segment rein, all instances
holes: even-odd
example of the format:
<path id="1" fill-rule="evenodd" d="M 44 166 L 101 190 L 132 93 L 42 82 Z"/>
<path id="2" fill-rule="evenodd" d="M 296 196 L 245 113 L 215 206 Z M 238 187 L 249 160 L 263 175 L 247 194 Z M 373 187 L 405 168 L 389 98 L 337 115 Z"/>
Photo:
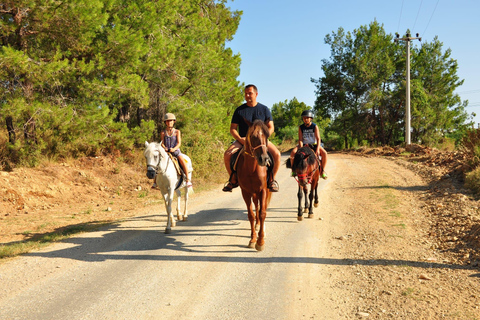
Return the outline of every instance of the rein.
<path id="1" fill-rule="evenodd" d="M 315 171 L 319 170 L 320 164 L 317 156 L 315 155 L 314 154 L 316 161 L 317 159 L 317 166 L 310 174 L 310 175 L 306 173 L 300 174 L 294 177 L 298 184 L 300 184 L 299 178 L 300 179 L 306 179 L 308 184 L 311 184 L 313 175 L 315 172 Z M 308 159 L 311 155 L 308 156 L 301 161 L 307 161 Z M 302 152 L 301 152 L 305 157 L 306 154 Z"/>

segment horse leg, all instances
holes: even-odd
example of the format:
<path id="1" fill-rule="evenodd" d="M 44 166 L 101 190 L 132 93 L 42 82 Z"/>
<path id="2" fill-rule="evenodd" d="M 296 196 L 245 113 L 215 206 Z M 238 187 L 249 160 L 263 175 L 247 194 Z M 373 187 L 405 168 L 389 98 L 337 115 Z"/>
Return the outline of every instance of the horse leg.
<path id="1" fill-rule="evenodd" d="M 298 221 L 302 221 L 303 219 L 303 213 L 302 202 L 303 192 L 303 188 L 299 185 L 297 194 L 298 202 L 298 210 L 297 219 Z"/>
<path id="2" fill-rule="evenodd" d="M 267 205 L 267 193 L 266 189 L 261 191 L 260 206 L 260 212 L 259 216 L 260 220 L 260 228 L 258 234 L 258 238 L 255 247 L 257 251 L 261 251 L 264 249 L 265 245 L 265 224 Z"/>
<path id="3" fill-rule="evenodd" d="M 317 191 L 318 187 L 318 182 L 314 189 L 315 194 L 314 197 L 315 199 L 314 206 L 316 209 L 319 205 L 318 189 Z"/>
<path id="4" fill-rule="evenodd" d="M 188 204 L 189 194 L 188 187 L 185 187 L 184 195 L 185 201 L 184 206 L 184 210 L 183 221 L 187 221 L 188 219 Z M 191 178 L 191 174 L 190 172 L 190 176 Z"/>
<path id="5" fill-rule="evenodd" d="M 305 195 L 305 201 L 304 208 L 303 212 L 306 213 L 308 212 L 309 204 L 308 189 L 308 185 L 307 185 L 303 187 L 304 197 Z"/>
<path id="6" fill-rule="evenodd" d="M 165 231 L 166 235 L 167 234 L 171 233 L 171 228 L 176 226 L 176 224 L 172 210 L 173 192 L 174 191 L 167 190 L 169 191 L 163 193 L 167 216 L 167 225 Z"/>
<path id="7" fill-rule="evenodd" d="M 308 209 L 308 218 L 313 218 L 313 208 L 312 210 L 313 203 L 314 191 L 313 184 L 310 189 L 309 196 L 309 201 L 310 201 Z"/>
<path id="8" fill-rule="evenodd" d="M 258 199 L 256 194 L 253 194 L 252 199 L 253 199 L 253 203 L 255 207 L 255 231 L 258 232 L 260 224 L 259 213 L 259 199 Z"/>
<path id="9" fill-rule="evenodd" d="M 251 238 L 248 245 L 248 248 L 253 248 L 255 245 L 257 241 L 257 234 L 255 230 L 255 214 L 253 210 L 253 206 L 252 202 L 251 195 L 246 192 L 246 191 L 242 190 L 242 195 L 246 204 L 247 208 L 249 223 L 250 221 L 251 233 Z"/>
<path id="10" fill-rule="evenodd" d="M 181 221 L 183 220 L 183 216 L 181 214 L 181 192 L 178 188 L 174 193 L 176 193 L 177 198 L 176 207 L 177 221 Z"/>

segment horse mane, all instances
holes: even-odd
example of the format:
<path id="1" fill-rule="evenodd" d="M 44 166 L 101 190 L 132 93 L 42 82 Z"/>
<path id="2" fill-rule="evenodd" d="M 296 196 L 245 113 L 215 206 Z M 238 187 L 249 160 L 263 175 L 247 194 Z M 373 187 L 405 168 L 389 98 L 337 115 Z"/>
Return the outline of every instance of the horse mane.
<path id="1" fill-rule="evenodd" d="M 249 129 L 247 133 L 247 136 L 258 135 L 257 133 L 258 131 L 262 131 L 264 135 L 265 135 L 267 139 L 269 138 L 270 134 L 269 130 L 265 123 L 261 120 L 257 119 L 249 126 Z"/>
<path id="2" fill-rule="evenodd" d="M 317 159 L 316 160 L 316 155 L 310 147 L 306 146 L 303 147 L 299 149 L 298 149 L 295 155 L 293 164 L 292 169 L 294 170 L 299 169 L 303 171 L 307 168 L 307 166 L 313 165 L 316 163 Z"/>

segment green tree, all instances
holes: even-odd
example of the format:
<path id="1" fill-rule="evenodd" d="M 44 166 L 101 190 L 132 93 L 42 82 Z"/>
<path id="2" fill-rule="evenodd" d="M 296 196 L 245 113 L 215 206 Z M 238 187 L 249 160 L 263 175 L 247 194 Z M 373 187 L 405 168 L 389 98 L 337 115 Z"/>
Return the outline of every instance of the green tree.
<path id="1" fill-rule="evenodd" d="M 232 38 L 240 21 L 241 12 L 231 12 L 225 5 L 226 1 L 171 0 L 161 1 L 134 0 L 127 2 L 119 0 L 99 1 L 17 0 L 0 3 L 0 41 L 1 85 L 0 119 L 8 131 L 10 148 L 17 157 L 34 159 L 40 154 L 59 156 L 91 154 L 118 149 L 125 150 L 146 139 L 157 138 L 165 112 L 175 112 L 186 132 L 184 143 L 186 148 L 193 148 L 198 135 L 204 135 L 209 146 L 226 141 L 228 133 L 228 115 L 241 100 L 240 85 L 236 79 L 239 74 L 240 57 L 224 46 Z"/>
<path id="2" fill-rule="evenodd" d="M 451 57 L 451 49 L 442 52 L 443 44 L 436 38 L 430 43 L 425 43 L 419 48 L 415 48 L 412 53 L 412 116 L 411 120 L 412 126 L 412 140 L 421 142 L 427 144 L 433 144 L 440 140 L 447 133 L 456 130 L 463 131 L 472 124 L 466 123 L 469 115 L 465 112 L 466 102 L 462 102 L 459 96 L 453 92 L 465 82 L 459 79 L 457 74 L 458 70 L 458 64 L 456 60 Z"/>
<path id="3" fill-rule="evenodd" d="M 282 102 L 275 103 L 272 107 L 272 115 L 275 125 L 275 137 L 282 141 L 289 140 L 298 141 L 298 127 L 302 122 L 301 115 L 304 110 L 312 110 L 312 108 L 304 103 L 299 101 L 295 96 L 291 101 L 286 100 Z M 324 128 L 328 123 L 328 120 L 319 115 L 315 115 L 314 121 L 318 126 L 322 137 Z"/>
<path id="4" fill-rule="evenodd" d="M 323 77 L 312 80 L 316 87 L 316 96 L 315 109 L 318 113 L 333 120 L 329 129 L 342 137 L 341 145 L 347 148 L 357 144 L 367 143 L 371 145 L 392 145 L 403 139 L 404 131 L 405 81 L 405 50 L 403 46 L 393 41 L 393 37 L 385 32 L 382 25 L 375 21 L 368 26 L 362 26 L 351 33 L 339 28 L 338 32 L 327 35 L 325 41 L 331 48 L 331 58 L 322 60 Z M 458 80 L 456 60 L 450 59 L 450 50 L 442 54 L 440 44 L 435 39 L 432 44 L 423 43 L 421 49 L 414 48 L 413 60 L 412 93 L 412 105 L 414 105 L 414 120 L 411 125 L 415 127 L 415 138 L 426 143 L 434 143 L 446 131 L 462 129 L 467 118 L 464 109 L 466 105 L 452 92 L 463 82 Z M 433 73 L 429 71 L 430 65 L 435 69 Z"/>

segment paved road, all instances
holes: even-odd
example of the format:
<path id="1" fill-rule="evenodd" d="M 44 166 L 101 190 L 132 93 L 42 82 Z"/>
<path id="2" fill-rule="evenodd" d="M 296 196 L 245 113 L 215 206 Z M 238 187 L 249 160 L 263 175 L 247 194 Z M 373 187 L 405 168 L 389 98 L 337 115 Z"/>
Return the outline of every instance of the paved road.
<path id="1" fill-rule="evenodd" d="M 99 231 L 81 235 L 38 252 L 32 253 L 0 265 L 0 319 L 255 319 L 324 319 L 335 305 L 334 298 L 328 290 L 328 274 L 334 271 L 338 264 L 329 248 L 329 229 L 335 227 L 324 220 L 331 214 L 317 208 L 315 218 L 296 222 L 296 183 L 283 165 L 278 176 L 281 191 L 273 195 L 266 221 L 266 247 L 262 253 L 248 248 L 249 228 L 245 206 L 238 188 L 233 193 L 211 192 L 196 195 L 191 199 L 189 221 L 178 223 L 172 234 L 163 234 L 166 218 L 163 206 L 152 208 L 151 214 L 137 217 Z M 327 192 L 336 170 L 335 160 L 333 156 L 329 162 L 329 180 L 321 182 L 321 192 Z"/>

